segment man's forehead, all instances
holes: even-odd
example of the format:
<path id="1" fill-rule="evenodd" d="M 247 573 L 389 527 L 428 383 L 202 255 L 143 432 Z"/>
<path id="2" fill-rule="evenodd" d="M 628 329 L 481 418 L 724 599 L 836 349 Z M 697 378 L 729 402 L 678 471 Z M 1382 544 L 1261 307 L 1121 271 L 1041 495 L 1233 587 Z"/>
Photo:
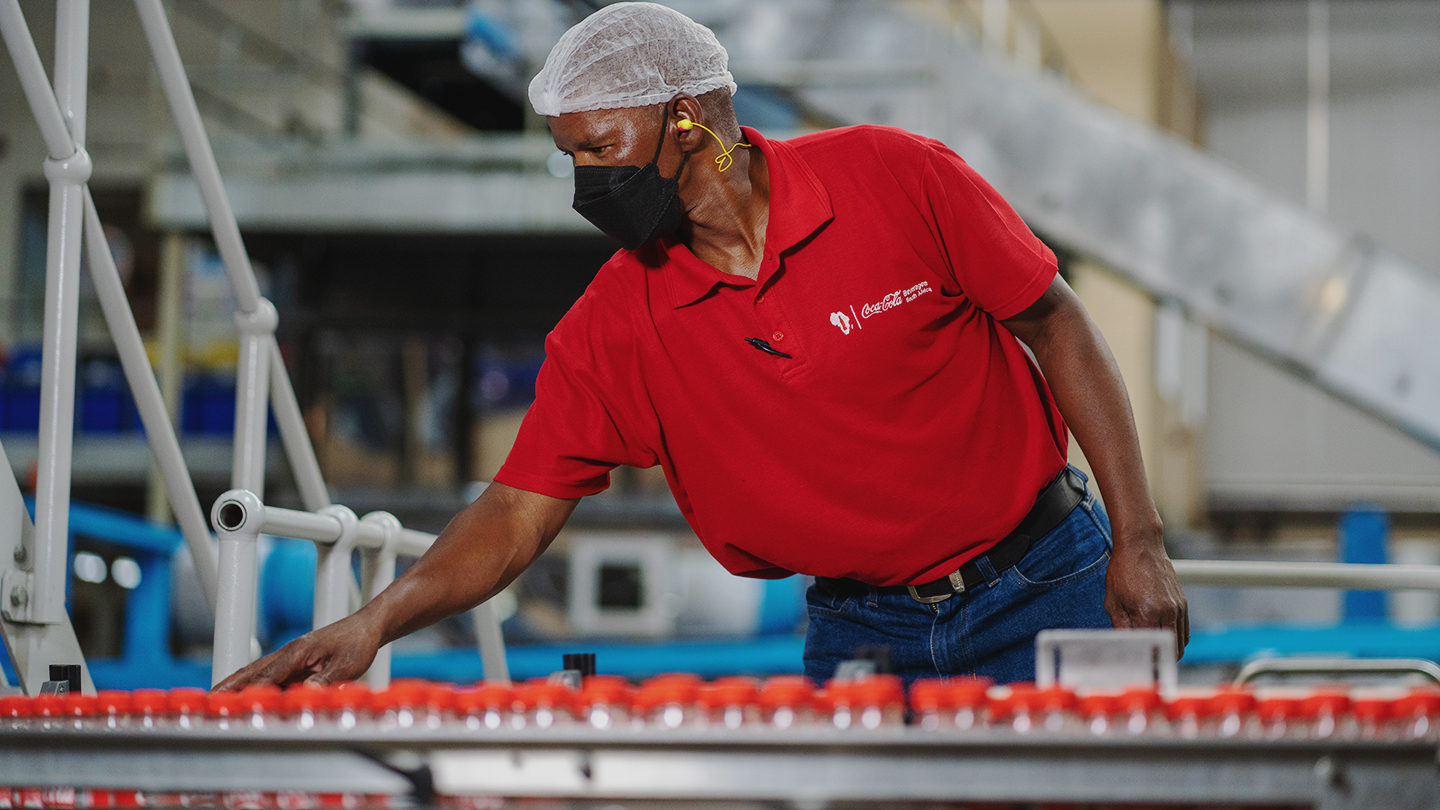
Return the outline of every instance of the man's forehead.
<path id="1" fill-rule="evenodd" d="M 653 106 L 598 110 L 569 113 L 547 118 L 551 131 L 558 144 L 563 140 L 573 145 L 583 145 L 595 140 L 620 137 L 637 132 L 640 127 L 652 128 L 657 117 Z"/>

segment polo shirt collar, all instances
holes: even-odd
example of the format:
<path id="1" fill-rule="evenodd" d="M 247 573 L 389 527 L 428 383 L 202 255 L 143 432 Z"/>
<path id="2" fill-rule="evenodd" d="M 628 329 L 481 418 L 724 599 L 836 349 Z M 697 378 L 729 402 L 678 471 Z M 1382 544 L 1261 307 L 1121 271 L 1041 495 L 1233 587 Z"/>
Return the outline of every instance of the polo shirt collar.
<path id="1" fill-rule="evenodd" d="M 745 141 L 761 151 L 766 159 L 770 186 L 769 215 L 766 234 L 765 257 L 762 261 L 760 280 L 765 280 L 778 264 L 777 256 L 807 239 L 833 218 L 833 210 L 828 192 L 795 148 L 782 141 L 770 141 L 751 128 L 740 127 Z M 755 286 L 757 282 L 743 276 L 724 273 L 695 256 L 684 243 L 666 238 L 658 244 L 668 280 L 673 309 L 689 306 L 710 295 L 718 285 L 742 288 Z"/>

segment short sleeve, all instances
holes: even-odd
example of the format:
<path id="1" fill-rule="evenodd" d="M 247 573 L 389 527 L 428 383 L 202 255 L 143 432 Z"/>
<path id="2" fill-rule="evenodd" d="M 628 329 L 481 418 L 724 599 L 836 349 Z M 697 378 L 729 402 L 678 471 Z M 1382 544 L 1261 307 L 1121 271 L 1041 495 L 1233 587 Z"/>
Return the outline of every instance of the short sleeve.
<path id="1" fill-rule="evenodd" d="M 546 339 L 546 357 L 536 382 L 536 399 L 525 416 L 516 441 L 495 480 L 512 487 L 559 498 L 576 498 L 601 492 L 609 486 L 609 472 L 618 464 L 649 468 L 658 462 L 647 436 L 654 432 L 646 427 L 651 421 L 644 418 L 643 385 L 639 376 L 633 335 L 627 328 L 629 320 L 598 316 L 593 285 Z"/>
<path id="2" fill-rule="evenodd" d="M 930 141 L 922 179 L 923 202 L 933 219 L 933 228 L 956 284 L 970 301 L 999 321 L 1010 318 L 1033 304 L 1049 286 L 1058 271 L 1055 255 L 1032 232 L 1010 205 L 958 155 L 937 141 Z"/>

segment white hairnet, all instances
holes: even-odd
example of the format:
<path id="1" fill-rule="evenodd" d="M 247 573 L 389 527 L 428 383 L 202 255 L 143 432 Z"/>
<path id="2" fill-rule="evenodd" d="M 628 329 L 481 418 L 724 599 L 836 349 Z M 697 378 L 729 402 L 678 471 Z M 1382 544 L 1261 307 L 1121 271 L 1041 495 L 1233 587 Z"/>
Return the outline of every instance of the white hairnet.
<path id="1" fill-rule="evenodd" d="M 737 87 L 727 67 L 728 55 L 710 29 L 669 8 L 650 2 L 619 2 L 600 9 L 569 29 L 551 50 L 544 66 L 529 85 L 529 99 L 537 113 L 547 116 L 602 109 L 620 109 L 664 103 L 681 93 L 695 96 L 724 87 L 733 94 Z"/>

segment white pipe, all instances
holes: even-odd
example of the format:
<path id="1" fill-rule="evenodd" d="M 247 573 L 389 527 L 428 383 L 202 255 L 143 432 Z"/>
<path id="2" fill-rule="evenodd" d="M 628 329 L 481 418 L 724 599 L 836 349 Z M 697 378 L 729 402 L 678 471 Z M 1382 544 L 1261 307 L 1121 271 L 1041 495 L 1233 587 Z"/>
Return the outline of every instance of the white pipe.
<path id="1" fill-rule="evenodd" d="M 73 447 L 80 262 L 84 217 L 83 189 L 93 170 L 90 159 L 83 149 L 88 61 L 88 0 L 60 0 L 57 5 L 55 97 L 62 114 L 68 114 L 73 155 L 61 160 L 50 158 L 43 165 L 50 187 L 46 284 L 42 346 L 41 396 L 35 507 L 35 532 L 32 592 L 29 599 L 30 619 L 40 623 L 66 622 L 65 595 L 68 578 L 68 525 Z"/>
<path id="2" fill-rule="evenodd" d="M 282 441 L 302 502 L 307 510 L 317 511 L 332 504 L 308 433 L 277 342 L 272 335 L 270 342 L 271 388 L 270 399 Z"/>
<path id="3" fill-rule="evenodd" d="M 0 4 L 0 33 L 14 65 L 24 93 L 41 133 L 49 158 L 60 160 L 75 154 L 75 145 L 55 96 L 17 0 L 3 0 Z"/>
<path id="4" fill-rule="evenodd" d="M 362 553 L 362 579 L 364 591 L 361 599 L 365 602 L 372 600 L 387 588 L 395 579 L 395 567 L 402 525 L 396 517 L 386 512 L 371 512 L 361 519 L 361 524 L 378 525 L 385 537 L 385 543 L 378 549 L 365 549 Z M 375 658 L 365 676 L 366 681 L 373 690 L 382 690 L 389 686 L 391 671 L 392 653 L 391 644 L 384 644 L 376 653 Z"/>
<path id="5" fill-rule="evenodd" d="M 1328 0 L 1310 0 L 1308 7 L 1307 78 L 1306 203 L 1310 211 L 1322 215 L 1327 213 L 1329 199 L 1330 113 L 1331 78 L 1330 73 L 1330 17 Z"/>
<path id="6" fill-rule="evenodd" d="M 482 603 L 470 611 L 477 639 L 477 644 L 485 680 L 491 682 L 508 683 L 510 679 L 503 638 L 499 620 L 490 601 Z"/>
<path id="7" fill-rule="evenodd" d="M 359 520 L 353 511 L 342 505 L 330 505 L 319 512 L 335 520 L 340 526 L 339 534 L 334 543 L 321 546 L 318 551 L 314 600 L 313 627 L 318 629 L 340 620 L 349 614 L 349 601 L 352 578 L 351 560 L 360 529 Z"/>
<path id="8" fill-rule="evenodd" d="M 213 612 L 217 607 L 218 560 L 212 538 L 181 450 L 174 426 L 148 360 L 142 339 L 134 320 L 100 220 L 87 188 L 85 195 L 85 217 L 89 267 L 104 314 L 145 429 L 147 439 L 160 470 L 178 524 L 190 551 L 209 607 Z"/>
<path id="9" fill-rule="evenodd" d="M 1353 564 L 1331 563 L 1176 560 L 1172 562 L 1180 580 L 1183 584 L 1240 587 L 1308 587 L 1377 590 L 1440 590 L 1440 565 Z"/>
<path id="10" fill-rule="evenodd" d="M 219 535 L 219 576 L 212 661 L 212 686 L 251 662 L 256 610 L 257 568 L 256 546 L 259 532 L 242 518 L 237 521 L 232 514 L 237 508 L 243 516 L 246 510 L 264 510 L 258 499 L 252 492 L 232 492 L 233 497 L 224 503 L 217 502 L 211 516 Z"/>
<path id="11" fill-rule="evenodd" d="M 217 516 L 216 531 L 235 531 L 253 528 L 256 533 L 306 540 L 318 543 L 335 543 L 340 537 L 342 526 L 334 516 L 262 505 L 252 492 L 241 490 L 231 490 L 221 495 L 212 508 L 212 515 Z M 403 528 L 398 533 L 396 551 L 400 556 L 419 557 L 434 543 L 435 535 Z M 384 546 L 387 538 L 384 530 L 373 522 L 361 522 L 358 527 L 354 547 L 365 549 L 378 549 Z"/>
<path id="12" fill-rule="evenodd" d="M 205 205 L 215 242 L 229 277 L 239 310 L 244 313 L 254 312 L 260 305 L 259 289 L 232 210 L 181 59 L 160 0 L 135 0 L 137 11 L 194 177 Z"/>
<path id="13" fill-rule="evenodd" d="M 240 334 L 240 347 L 237 374 L 236 403 L 232 466 L 232 488 L 251 491 L 263 499 L 267 439 L 270 345 L 279 318 L 273 304 L 261 297 L 252 312 L 236 312 L 235 321 Z"/>

